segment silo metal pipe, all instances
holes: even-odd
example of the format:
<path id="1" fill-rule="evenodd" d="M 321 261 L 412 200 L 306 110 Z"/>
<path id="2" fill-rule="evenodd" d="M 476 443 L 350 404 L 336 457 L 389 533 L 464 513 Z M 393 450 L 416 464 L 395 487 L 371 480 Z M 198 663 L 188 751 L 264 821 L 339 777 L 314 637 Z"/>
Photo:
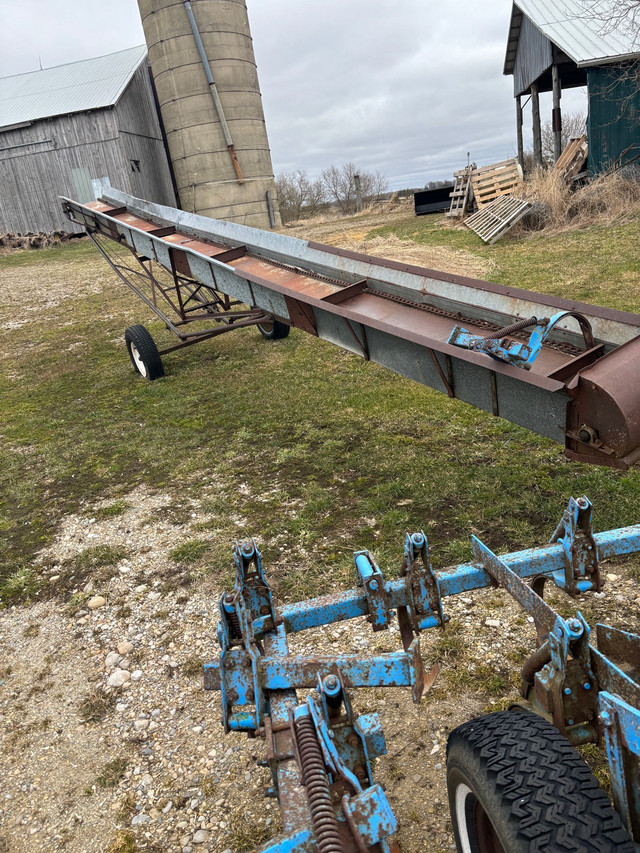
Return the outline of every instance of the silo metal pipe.
<path id="1" fill-rule="evenodd" d="M 241 167 L 236 154 L 233 141 L 216 85 L 193 12 L 190 0 L 183 0 L 193 35 L 207 80 L 214 105 L 219 118 L 227 147 L 229 151 L 234 169 L 239 183 L 245 183 Z"/>

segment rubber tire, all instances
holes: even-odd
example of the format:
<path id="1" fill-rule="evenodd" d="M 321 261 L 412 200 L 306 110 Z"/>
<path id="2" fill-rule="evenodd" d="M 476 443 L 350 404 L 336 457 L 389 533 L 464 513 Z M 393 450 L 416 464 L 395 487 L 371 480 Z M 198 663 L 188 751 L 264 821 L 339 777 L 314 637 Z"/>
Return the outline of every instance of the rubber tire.
<path id="1" fill-rule="evenodd" d="M 127 328 L 125 332 L 125 341 L 130 358 L 135 370 L 143 377 L 152 381 L 165 375 L 161 358 L 156 345 L 149 331 L 143 325 L 137 324 Z"/>
<path id="2" fill-rule="evenodd" d="M 505 711 L 476 718 L 453 730 L 447 744 L 447 780 L 450 808 L 457 849 L 461 853 L 480 853 L 500 848 L 487 843 L 491 836 L 484 836 L 486 846 L 478 842 L 475 831 L 476 821 L 467 819 L 478 802 L 505 853 L 614 853 L 634 853 L 635 846 L 608 798 L 578 753 L 550 723 L 533 713 Z"/>
<path id="3" fill-rule="evenodd" d="M 289 334 L 290 330 L 290 326 L 275 319 L 272 323 L 266 324 L 264 326 L 259 323 L 257 327 L 263 337 L 268 340 L 277 340 L 286 338 Z"/>

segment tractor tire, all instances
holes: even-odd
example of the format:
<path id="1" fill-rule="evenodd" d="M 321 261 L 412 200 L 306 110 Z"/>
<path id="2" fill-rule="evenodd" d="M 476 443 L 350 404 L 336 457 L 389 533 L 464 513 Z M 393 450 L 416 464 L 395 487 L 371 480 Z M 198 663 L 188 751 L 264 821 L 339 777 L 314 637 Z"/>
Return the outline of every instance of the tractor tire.
<path id="1" fill-rule="evenodd" d="M 268 340 L 277 340 L 286 338 L 289 334 L 290 330 L 290 326 L 274 319 L 272 322 L 257 325 L 257 327 L 263 337 Z"/>
<path id="2" fill-rule="evenodd" d="M 143 325 L 137 324 L 125 329 L 125 341 L 131 361 L 136 371 L 143 377 L 151 381 L 164 376 L 164 370 L 161 358 L 156 345 L 149 331 Z"/>
<path id="3" fill-rule="evenodd" d="M 635 846 L 608 798 L 578 753 L 550 723 L 533 713 L 505 711 L 476 718 L 455 729 L 449 737 L 447 749 L 447 781 L 450 809 L 457 849 L 461 853 L 619 853 L 633 853 Z"/>

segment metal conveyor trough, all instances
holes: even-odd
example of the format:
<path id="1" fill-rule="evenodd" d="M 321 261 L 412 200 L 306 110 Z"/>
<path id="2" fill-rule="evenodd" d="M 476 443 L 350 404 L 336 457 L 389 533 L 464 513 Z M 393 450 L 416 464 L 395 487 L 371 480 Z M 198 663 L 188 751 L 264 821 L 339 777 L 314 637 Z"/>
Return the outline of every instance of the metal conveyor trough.
<path id="1" fill-rule="evenodd" d="M 69 219 L 85 228 L 118 274 L 176 334 L 180 342 L 162 352 L 167 352 L 242 326 L 276 323 L 299 328 L 416 381 L 564 444 L 568 458 L 626 469 L 640 458 L 640 389 L 637 379 L 640 362 L 640 316 L 377 258 L 242 225 L 207 218 L 147 202 L 108 187 L 99 201 L 83 204 L 65 198 L 61 200 Z M 537 355 L 530 353 L 535 322 L 544 339 Z"/>

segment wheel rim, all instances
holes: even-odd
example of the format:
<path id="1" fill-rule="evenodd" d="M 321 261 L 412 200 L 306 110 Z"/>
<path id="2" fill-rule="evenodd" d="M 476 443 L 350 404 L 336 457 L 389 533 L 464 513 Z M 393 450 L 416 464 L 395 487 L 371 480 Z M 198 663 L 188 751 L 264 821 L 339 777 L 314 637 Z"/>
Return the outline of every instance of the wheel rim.
<path id="1" fill-rule="evenodd" d="M 273 331 L 274 326 L 274 322 L 272 320 L 271 322 L 263 323 L 259 324 L 259 328 L 265 333 L 270 335 Z"/>
<path id="2" fill-rule="evenodd" d="M 455 800 L 456 820 L 462 849 L 462 853 L 505 853 L 502 845 L 488 815 L 471 789 L 461 782 L 455 790 Z"/>
<path id="3" fill-rule="evenodd" d="M 131 354 L 135 365 L 139 372 L 143 377 L 147 377 L 147 370 L 146 365 L 141 356 L 135 344 L 131 343 Z"/>

